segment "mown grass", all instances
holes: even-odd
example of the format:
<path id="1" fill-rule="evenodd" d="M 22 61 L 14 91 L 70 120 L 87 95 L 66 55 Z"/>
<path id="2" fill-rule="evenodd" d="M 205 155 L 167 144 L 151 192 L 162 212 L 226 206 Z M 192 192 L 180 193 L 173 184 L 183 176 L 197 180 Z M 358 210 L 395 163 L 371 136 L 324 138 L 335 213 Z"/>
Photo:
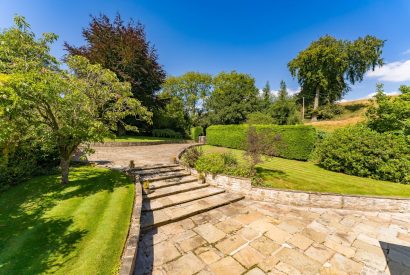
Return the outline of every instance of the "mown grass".
<path id="1" fill-rule="evenodd" d="M 37 274 L 42 273 L 65 274 L 112 274 L 118 271 L 123 246 L 127 235 L 133 201 L 134 187 L 130 180 L 123 174 L 106 169 L 84 166 L 71 169 L 70 182 L 67 186 L 60 185 L 58 175 L 36 177 L 26 182 L 11 188 L 0 195 L 0 274 Z"/>
<path id="2" fill-rule="evenodd" d="M 173 138 L 161 137 L 141 136 L 119 136 L 121 137 L 117 137 L 114 139 L 104 139 L 105 142 L 149 142 L 166 141 L 179 140 L 181 139 Z"/>
<path id="3" fill-rule="evenodd" d="M 263 157 L 264 162 L 257 166 L 257 173 L 263 180 L 261 186 L 281 189 L 296 190 L 345 194 L 380 196 L 410 197 L 410 185 L 406 185 L 397 183 L 353 176 L 326 170 L 311 162 L 307 162 L 268 157 Z M 230 151 L 242 161 L 244 161 L 244 151 L 206 145 L 202 146 L 204 153 L 211 152 L 223 152 Z"/>

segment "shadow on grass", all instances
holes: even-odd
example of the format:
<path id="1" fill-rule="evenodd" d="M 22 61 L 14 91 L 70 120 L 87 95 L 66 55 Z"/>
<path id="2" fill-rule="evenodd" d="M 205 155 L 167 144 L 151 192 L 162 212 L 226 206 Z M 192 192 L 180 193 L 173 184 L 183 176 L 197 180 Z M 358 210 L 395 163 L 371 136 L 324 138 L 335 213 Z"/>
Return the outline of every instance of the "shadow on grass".
<path id="1" fill-rule="evenodd" d="M 10 189 L 0 195 L 0 274 L 33 274 L 57 271 L 72 258 L 77 256 L 76 251 L 78 243 L 87 235 L 88 231 L 74 227 L 75 211 L 79 204 L 65 201 L 77 197 L 86 197 L 105 190 L 111 192 L 117 187 L 128 184 L 127 180 L 119 180 L 126 175 L 106 170 L 94 169 L 87 167 L 80 167 L 71 172 L 72 180 L 68 185 L 62 186 L 58 175 L 45 176 L 37 177 Z"/>
<path id="2" fill-rule="evenodd" d="M 355 112 L 362 109 L 366 107 L 368 107 L 368 105 L 366 104 L 360 103 L 356 103 L 358 104 L 346 105 L 344 107 L 345 109 L 351 112 Z"/>

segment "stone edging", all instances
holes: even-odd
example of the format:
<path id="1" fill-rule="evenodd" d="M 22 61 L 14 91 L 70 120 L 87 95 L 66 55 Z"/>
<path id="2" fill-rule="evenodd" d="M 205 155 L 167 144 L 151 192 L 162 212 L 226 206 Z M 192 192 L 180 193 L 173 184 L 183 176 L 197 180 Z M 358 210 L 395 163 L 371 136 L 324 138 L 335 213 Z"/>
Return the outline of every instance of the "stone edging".
<path id="1" fill-rule="evenodd" d="M 140 220 L 142 205 L 142 187 L 138 176 L 132 176 L 134 181 L 135 189 L 135 194 L 133 208 L 130 223 L 128 234 L 123 250 L 121 258 L 121 264 L 119 272 L 119 275 L 133 275 L 135 267 L 135 263 L 137 255 L 139 239 L 140 231 Z"/>
<path id="2" fill-rule="evenodd" d="M 164 144 L 174 144 L 189 143 L 194 141 L 184 140 L 170 140 L 168 141 L 162 141 L 142 142 L 111 142 L 97 143 L 93 143 L 92 142 L 91 147 L 120 147 L 139 146 L 157 145 Z"/>
<path id="3" fill-rule="evenodd" d="M 252 186 L 251 179 L 224 175 L 218 175 L 206 174 L 205 179 L 209 184 L 223 188 L 228 191 L 241 194 L 250 199 L 288 205 L 331 208 L 355 210 L 370 211 L 410 212 L 410 199 L 402 198 L 381 197 L 356 195 L 344 195 L 331 193 L 309 192 L 290 190 L 284 190 L 271 188 L 257 187 Z M 199 174 L 195 169 L 186 167 L 193 175 Z M 190 146 L 178 153 L 177 160 L 179 161 L 180 157 L 186 149 L 193 146 Z"/>

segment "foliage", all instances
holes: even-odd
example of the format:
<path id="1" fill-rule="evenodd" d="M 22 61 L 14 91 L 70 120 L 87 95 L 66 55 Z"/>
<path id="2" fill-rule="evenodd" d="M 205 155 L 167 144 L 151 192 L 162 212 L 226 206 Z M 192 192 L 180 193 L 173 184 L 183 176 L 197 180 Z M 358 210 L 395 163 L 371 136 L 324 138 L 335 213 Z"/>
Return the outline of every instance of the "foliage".
<path id="1" fill-rule="evenodd" d="M 183 75 L 178 77 L 168 77 L 162 87 L 163 90 L 162 93 L 171 97 L 176 97 L 182 100 L 182 108 L 189 119 L 188 124 L 197 124 L 200 116 L 204 111 L 204 101 L 209 95 L 211 91 L 212 81 L 212 75 L 196 72 L 188 72 Z"/>
<path id="2" fill-rule="evenodd" d="M 334 172 L 324 169 L 312 162 L 301 161 L 265 156 L 262 163 L 258 164 L 256 168 L 257 173 L 255 177 L 261 179 L 256 184 L 264 187 L 295 190 L 299 190 L 315 192 L 322 192 L 344 194 L 349 194 L 379 196 L 393 196 L 410 198 L 410 184 L 398 184 L 394 182 L 384 181 L 348 175 L 347 174 Z M 204 154 L 229 152 L 235 156 L 239 162 L 247 161 L 244 155 L 244 151 L 219 147 L 204 145 L 202 147 Z"/>
<path id="3" fill-rule="evenodd" d="M 198 159 L 202 156 L 203 152 L 202 153 L 202 148 L 195 146 L 194 147 L 188 148 L 184 153 L 181 158 L 181 160 L 182 164 L 189 167 L 194 168 Z"/>
<path id="4" fill-rule="evenodd" d="M 268 114 L 260 112 L 254 112 L 249 114 L 248 113 L 246 123 L 248 124 L 252 124 L 256 125 L 261 124 L 275 124 L 275 120 Z"/>
<path id="5" fill-rule="evenodd" d="M 343 106 L 336 104 L 326 104 L 323 106 L 319 107 L 317 111 L 317 115 L 318 119 L 325 120 L 329 120 L 337 116 L 342 114 L 344 110 Z"/>
<path id="6" fill-rule="evenodd" d="M 248 177 L 253 175 L 253 171 L 249 165 L 238 162 L 235 156 L 229 153 L 211 153 L 209 154 L 204 154 L 199 157 L 196 163 L 195 168 L 200 172 L 207 172 L 213 174 L 222 174 L 235 176 Z"/>
<path id="7" fill-rule="evenodd" d="M 166 103 L 163 108 L 159 108 L 154 114 L 153 121 L 153 126 L 157 128 L 164 129 L 173 129 L 176 131 L 184 133 L 188 131 L 190 125 L 189 118 L 184 111 L 184 105 L 183 100 L 175 96 L 167 97 L 165 93 L 159 95 L 160 100 Z"/>
<path id="8" fill-rule="evenodd" d="M 294 98 L 288 95 L 287 90 L 286 83 L 283 81 L 280 82 L 280 88 L 278 96 L 274 101 L 270 108 L 269 112 L 273 118 L 276 124 L 281 125 L 292 125 L 301 123 L 300 115 L 297 109 L 297 106 Z"/>
<path id="9" fill-rule="evenodd" d="M 272 102 L 271 90 L 270 85 L 268 80 L 262 90 L 262 109 L 268 110 Z"/>
<path id="10" fill-rule="evenodd" d="M 263 133 L 265 135 L 264 140 L 266 143 L 264 154 L 271 155 L 276 155 L 281 157 L 290 159 L 307 160 L 312 152 L 317 137 L 315 128 L 311 126 L 307 126 L 299 125 L 295 126 L 263 125 L 255 125 L 256 130 Z M 214 125 L 207 128 L 207 144 L 237 149 L 246 150 L 248 125 L 242 124 L 244 125 Z M 282 140 L 279 143 L 276 139 L 279 134 Z"/>
<path id="11" fill-rule="evenodd" d="M 333 171 L 342 172 L 347 174 L 378 179 L 404 183 L 410 183 L 410 176 L 407 171 L 410 171 L 410 146 L 404 135 L 395 135 L 388 133 L 379 133 L 368 128 L 362 125 L 339 129 L 332 133 L 327 135 L 325 139 L 318 145 L 316 153 L 318 164 L 327 169 Z"/>
<path id="12" fill-rule="evenodd" d="M 12 139 L 12 130 L 20 121 L 25 125 L 29 125 L 28 135 L 38 137 L 43 147 L 56 147 L 59 153 L 62 176 L 62 183 L 68 183 L 68 168 L 71 157 L 80 144 L 86 144 L 92 142 L 101 142 L 106 137 L 111 135 L 111 131 L 116 130 L 119 122 L 128 130 L 138 130 L 121 121 L 127 116 L 133 116 L 149 122 L 151 115 L 141 104 L 138 100 L 131 98 L 131 91 L 129 83 L 119 81 L 114 73 L 97 65 L 90 64 L 88 60 L 79 56 L 71 56 L 67 58 L 68 71 L 59 68 L 60 64 L 49 54 L 49 44 L 55 40 L 57 36 L 49 34 L 38 41 L 23 18 L 16 17 L 16 26 L 0 33 L 0 56 L 8 56 L 1 59 L 1 73 L 6 74 L 8 78 L 0 85 L 0 97 L 1 121 L 8 126 L 1 130 L 2 144 Z M 30 50 L 22 52 L 22 48 Z"/>
<path id="13" fill-rule="evenodd" d="M 156 137 L 164 137 L 171 138 L 180 139 L 182 138 L 182 134 L 171 129 L 154 129 L 152 132 L 153 136 Z"/>
<path id="14" fill-rule="evenodd" d="M 130 83 L 133 96 L 141 102 L 143 106 L 152 111 L 158 103 L 156 99 L 155 94 L 160 88 L 165 79 L 165 71 L 158 62 L 158 57 L 155 49 L 146 38 L 144 26 L 140 23 L 135 23 L 131 20 L 125 24 L 118 13 L 112 22 L 105 14 L 98 17 L 92 17 L 88 27 L 83 30 L 82 34 L 87 44 L 78 48 L 65 42 L 65 47 L 70 55 L 78 55 L 86 57 L 92 64 L 100 64 L 105 68 L 115 72 L 119 79 Z"/>
<path id="15" fill-rule="evenodd" d="M 383 85 L 378 83 L 374 102 L 366 114 L 368 119 L 367 123 L 370 128 L 379 132 L 390 132 L 403 133 L 406 135 L 410 135 L 410 86 L 401 86 L 400 90 L 402 94 L 393 98 L 386 95 L 383 90 Z"/>
<path id="16" fill-rule="evenodd" d="M 229 73 L 222 72 L 213 79 L 213 83 L 214 89 L 206 104 L 211 123 L 216 124 L 238 124 L 244 122 L 248 114 L 259 110 L 259 105 L 258 90 L 255 85 L 255 79 L 249 75 L 240 73 L 233 71 Z"/>
<path id="17" fill-rule="evenodd" d="M 340 99 L 350 90 L 349 83 L 354 84 L 363 80 L 365 73 L 370 69 L 374 70 L 376 66 L 380 66 L 384 63 L 381 57 L 384 41 L 372 36 L 361 37 L 353 41 L 339 40 L 331 36 L 327 35 L 316 41 L 312 42 L 308 48 L 300 52 L 297 57 L 288 63 L 288 66 L 292 76 L 297 78 L 302 89 L 299 95 L 301 97 L 305 97 L 306 102 L 313 105 L 312 120 L 316 120 L 318 104 L 328 103 L 332 103 Z"/>
<path id="18" fill-rule="evenodd" d="M 126 175 L 117 171 L 87 166 L 72 168 L 70 175 L 70 185 L 63 186 L 59 185 L 59 174 L 35 177 L 21 185 L 11 188 L 0 194 L 0 274 L 111 274 L 118 273 L 121 255 L 128 231 L 134 196 L 134 185 Z"/>
<path id="19" fill-rule="evenodd" d="M 190 135 L 192 140 L 197 141 L 198 141 L 198 137 L 203 134 L 203 128 L 200 126 L 195 126 L 197 127 L 192 127 L 190 133 L 192 134 Z"/>

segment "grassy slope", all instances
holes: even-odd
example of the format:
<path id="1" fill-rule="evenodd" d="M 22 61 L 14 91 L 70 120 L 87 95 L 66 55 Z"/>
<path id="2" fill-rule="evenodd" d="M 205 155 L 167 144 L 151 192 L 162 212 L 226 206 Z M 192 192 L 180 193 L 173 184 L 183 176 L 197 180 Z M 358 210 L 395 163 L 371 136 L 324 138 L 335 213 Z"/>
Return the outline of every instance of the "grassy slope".
<path id="1" fill-rule="evenodd" d="M 123 246 L 127 235 L 129 222 L 133 203 L 134 186 L 125 175 L 107 169 L 88 167 L 72 168 L 70 175 L 70 184 L 66 186 L 60 185 L 58 176 L 47 176 L 37 177 L 27 182 L 8 190 L 0 195 L 0 274 L 33 274 L 44 273 L 67 274 L 114 274 L 118 269 Z"/>
<path id="2" fill-rule="evenodd" d="M 174 138 L 159 137 L 143 136 L 122 136 L 114 139 L 105 139 L 105 141 L 110 142 L 114 141 L 115 142 L 150 142 L 163 141 L 178 140 Z"/>
<path id="3" fill-rule="evenodd" d="M 358 177 L 329 171 L 319 167 L 313 163 L 277 158 L 270 158 L 266 157 L 263 162 L 257 166 L 258 174 L 264 179 L 263 186 L 284 189 L 323 192 L 339 193 L 344 194 L 370 195 L 387 196 L 410 197 L 410 185 L 401 184 L 390 182 Z M 203 146 L 204 152 L 220 152 L 228 150 L 232 152 L 238 157 L 243 159 L 243 151 L 205 145 Z"/>

